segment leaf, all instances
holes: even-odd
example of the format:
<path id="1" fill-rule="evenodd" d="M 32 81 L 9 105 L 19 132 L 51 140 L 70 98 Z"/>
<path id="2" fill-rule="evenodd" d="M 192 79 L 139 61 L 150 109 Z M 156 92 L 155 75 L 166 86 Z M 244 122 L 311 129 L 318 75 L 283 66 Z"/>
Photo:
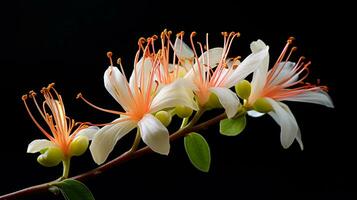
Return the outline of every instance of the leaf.
<path id="1" fill-rule="evenodd" d="M 220 133 L 227 136 L 235 136 L 239 134 L 243 131 L 246 126 L 246 119 L 245 115 L 235 119 L 224 119 L 220 121 Z"/>
<path id="2" fill-rule="evenodd" d="M 59 189 L 66 200 L 95 200 L 95 199 L 88 187 L 81 182 L 76 180 L 71 179 L 67 179 L 65 180 L 57 183 L 51 184 L 54 186 L 50 187 L 50 191 L 56 191 L 56 189 Z"/>
<path id="3" fill-rule="evenodd" d="M 184 144 L 186 152 L 192 164 L 199 170 L 204 172 L 208 172 L 209 170 L 211 161 L 210 150 L 209 146 L 204 137 L 197 133 L 193 132 L 184 137 Z"/>

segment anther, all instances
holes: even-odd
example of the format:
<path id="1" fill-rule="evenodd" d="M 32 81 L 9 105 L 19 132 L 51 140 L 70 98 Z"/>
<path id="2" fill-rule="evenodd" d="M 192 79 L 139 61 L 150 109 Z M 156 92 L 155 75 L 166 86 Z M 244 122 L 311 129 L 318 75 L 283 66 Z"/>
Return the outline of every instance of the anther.
<path id="1" fill-rule="evenodd" d="M 293 48 L 292 46 L 291 52 L 293 52 L 297 50 L 297 47 L 295 45 Z"/>
<path id="2" fill-rule="evenodd" d="M 192 32 L 191 33 L 190 37 L 193 37 L 197 35 L 198 34 L 194 31 Z"/>
<path id="3" fill-rule="evenodd" d="M 50 83 L 47 88 L 50 89 L 53 87 L 54 87 L 55 83 Z"/>
<path id="4" fill-rule="evenodd" d="M 289 37 L 287 41 L 290 45 L 295 39 L 294 37 Z"/>
<path id="5" fill-rule="evenodd" d="M 22 95 L 22 100 L 24 101 L 28 99 L 28 95 L 24 94 L 26 95 Z"/>
<path id="6" fill-rule="evenodd" d="M 182 36 L 181 37 L 183 36 L 185 32 L 183 31 L 180 32 L 175 35 L 178 37 Z"/>
<path id="7" fill-rule="evenodd" d="M 112 57 L 113 53 L 109 51 L 107 53 L 107 57 L 108 57 L 110 61 L 110 65 L 113 66 Z"/>
<path id="8" fill-rule="evenodd" d="M 240 32 L 238 32 L 234 35 L 236 35 L 236 37 L 240 37 L 241 33 L 240 35 Z"/>
<path id="9" fill-rule="evenodd" d="M 78 93 L 76 97 L 76 99 L 82 98 L 82 94 L 80 93 Z"/>
<path id="10" fill-rule="evenodd" d="M 121 65 L 121 58 L 118 58 L 117 60 L 117 64 L 120 65 Z"/>
<path id="11" fill-rule="evenodd" d="M 30 98 L 34 96 L 36 96 L 36 94 L 32 89 L 29 93 Z"/>

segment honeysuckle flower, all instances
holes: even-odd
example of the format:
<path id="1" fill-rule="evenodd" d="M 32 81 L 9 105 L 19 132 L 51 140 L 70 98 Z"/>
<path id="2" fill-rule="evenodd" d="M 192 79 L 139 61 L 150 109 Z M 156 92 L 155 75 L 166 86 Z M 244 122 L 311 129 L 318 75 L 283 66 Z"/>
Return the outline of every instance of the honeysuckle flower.
<path id="1" fill-rule="evenodd" d="M 287 105 L 280 101 L 294 101 L 318 104 L 333 108 L 334 107 L 332 101 L 326 92 L 327 86 L 318 86 L 303 82 L 307 77 L 309 73 L 308 68 L 311 62 L 304 63 L 304 57 L 300 57 L 297 63 L 289 61 L 292 52 L 296 50 L 296 47 L 292 47 L 288 55 L 286 55 L 292 42 L 293 38 L 289 38 L 289 39 L 281 54 L 272 68 L 268 72 L 269 58 L 267 55 L 261 63 L 262 65 L 254 72 L 251 84 L 252 92 L 246 104 L 247 107 L 252 107 L 258 101 L 268 103 L 267 107 L 271 105 L 272 111 L 267 113 L 281 126 L 281 133 L 280 137 L 281 143 L 284 148 L 288 148 L 296 138 L 302 150 L 303 148 L 303 144 L 301 138 L 301 134 L 298 125 L 294 116 Z M 253 53 L 262 51 L 268 47 L 261 39 L 251 43 L 251 49 Z M 264 114 L 253 110 L 248 112 L 249 116 L 258 117 Z"/>
<path id="2" fill-rule="evenodd" d="M 65 109 L 61 95 L 55 90 L 53 82 L 46 87 L 42 88 L 41 92 L 45 100 L 43 101 L 42 105 L 37 102 L 36 98 L 36 94 L 34 91 L 30 91 L 28 95 L 23 95 L 22 99 L 29 115 L 35 124 L 40 130 L 48 139 L 38 139 L 34 140 L 28 145 L 27 152 L 30 153 L 35 153 L 48 148 L 55 147 L 59 148 L 63 154 L 65 158 L 71 157 L 73 155 L 70 147 L 72 143 L 77 137 L 82 136 L 92 139 L 93 135 L 98 131 L 98 128 L 94 126 L 89 127 L 86 125 L 81 123 L 77 123 L 66 115 Z M 32 113 L 28 105 L 27 101 L 29 98 L 33 100 L 35 106 L 38 110 L 41 118 L 45 121 L 49 129 L 49 131 L 42 127 L 35 117 Z"/>
<path id="3" fill-rule="evenodd" d="M 121 71 L 116 67 L 112 63 L 104 73 L 104 83 L 107 90 L 120 105 L 124 110 L 124 112 L 115 111 L 101 108 L 93 105 L 81 95 L 77 96 L 92 106 L 100 110 L 119 115 L 119 118 L 101 128 L 94 137 L 90 147 L 93 159 L 97 164 L 101 164 L 105 161 L 117 142 L 124 136 L 136 127 L 140 130 L 140 135 L 144 143 L 148 145 L 155 152 L 166 155 L 169 153 L 170 146 L 169 141 L 169 133 L 167 128 L 152 114 L 161 110 L 174 107 L 178 105 L 183 105 L 196 110 L 197 108 L 193 100 L 193 93 L 189 94 L 182 81 L 178 80 L 172 83 L 159 87 L 155 78 L 157 67 L 151 66 L 154 62 L 147 58 L 147 50 L 150 46 L 155 38 L 148 38 L 146 47 L 142 46 L 144 39 L 139 40 L 139 49 L 136 54 L 133 72 L 128 82 L 121 63 L 119 63 Z M 143 57 L 139 60 L 139 56 L 142 49 Z M 111 53 L 108 53 L 108 57 L 111 59 Z"/>
<path id="4" fill-rule="evenodd" d="M 196 34 L 194 31 L 190 36 L 192 50 L 180 39 L 176 40 L 175 45 L 176 52 L 179 58 L 187 65 L 192 64 L 190 71 L 188 71 L 184 78 L 192 81 L 195 85 L 194 91 L 200 106 L 204 106 L 207 104 L 212 93 L 216 95 L 220 103 L 225 110 L 228 117 L 232 118 L 236 113 L 240 104 L 239 100 L 236 94 L 228 88 L 230 88 L 246 77 L 255 70 L 268 55 L 268 47 L 264 51 L 254 52 L 241 62 L 237 58 L 231 59 L 227 59 L 228 54 L 234 38 L 239 36 L 239 33 L 221 33 L 224 37 L 224 43 L 223 48 L 219 47 L 210 49 L 208 42 L 208 33 L 206 36 L 206 47 L 207 51 L 203 52 L 203 48 L 201 43 L 198 43 L 202 54 L 198 58 L 194 45 L 193 38 Z M 188 58 L 193 55 L 193 59 Z"/>

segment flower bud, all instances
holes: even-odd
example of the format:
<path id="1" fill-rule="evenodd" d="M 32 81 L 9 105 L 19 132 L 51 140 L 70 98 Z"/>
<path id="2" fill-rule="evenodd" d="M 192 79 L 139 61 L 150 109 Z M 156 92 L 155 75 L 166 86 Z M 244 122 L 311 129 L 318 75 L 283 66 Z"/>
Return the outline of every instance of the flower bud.
<path id="1" fill-rule="evenodd" d="M 217 96 L 213 93 L 211 93 L 209 98 L 206 104 L 206 107 L 209 109 L 220 108 L 222 107 L 220 102 Z"/>
<path id="2" fill-rule="evenodd" d="M 246 80 L 243 80 L 239 82 L 235 85 L 235 90 L 237 95 L 241 98 L 244 99 L 248 99 L 250 95 L 251 91 L 251 86 L 250 82 Z"/>
<path id="3" fill-rule="evenodd" d="M 171 116 L 169 112 L 165 111 L 160 111 L 156 113 L 155 116 L 166 128 L 171 122 L 172 117 Z"/>
<path id="4" fill-rule="evenodd" d="M 80 136 L 82 135 L 78 136 L 71 142 L 71 143 L 69 147 L 69 155 L 74 156 L 79 156 L 83 154 L 87 150 L 89 143 L 89 141 L 87 137 L 85 136 Z"/>
<path id="5" fill-rule="evenodd" d="M 175 109 L 175 113 L 176 113 L 178 117 L 182 118 L 186 118 L 191 116 L 193 111 L 191 108 L 185 106 L 179 105 L 181 106 L 176 106 Z"/>
<path id="6" fill-rule="evenodd" d="M 267 113 L 273 110 L 272 106 L 271 105 L 267 100 L 266 98 L 261 98 L 257 99 L 253 105 L 254 110 L 255 110 L 262 113 Z"/>
<path id="7" fill-rule="evenodd" d="M 61 149 L 57 147 L 49 147 L 45 152 L 38 156 L 37 161 L 42 165 L 46 167 L 50 167 L 57 166 L 64 158 L 64 157 L 63 153 Z"/>

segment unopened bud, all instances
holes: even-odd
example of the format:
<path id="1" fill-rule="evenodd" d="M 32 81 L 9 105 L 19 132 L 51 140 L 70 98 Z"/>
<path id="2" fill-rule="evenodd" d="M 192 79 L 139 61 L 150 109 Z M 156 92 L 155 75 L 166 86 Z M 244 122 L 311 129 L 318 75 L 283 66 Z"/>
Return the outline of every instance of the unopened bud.
<path id="1" fill-rule="evenodd" d="M 254 110 L 255 110 L 262 113 L 267 113 L 273 110 L 272 106 L 271 105 L 266 98 L 260 98 L 258 99 L 257 99 L 253 105 Z"/>
<path id="2" fill-rule="evenodd" d="M 243 80 L 239 82 L 235 85 L 235 90 L 237 95 L 241 98 L 244 99 L 248 99 L 250 95 L 251 91 L 251 86 L 250 82 L 246 80 Z"/>
<path id="3" fill-rule="evenodd" d="M 61 149 L 57 147 L 50 147 L 46 149 L 45 152 L 38 156 L 37 161 L 42 165 L 46 167 L 50 167 L 57 166 L 64 158 L 64 157 L 63 153 Z"/>
<path id="4" fill-rule="evenodd" d="M 175 113 L 176 113 L 178 117 L 182 118 L 186 118 L 191 116 L 193 112 L 193 110 L 189 107 L 184 106 L 180 105 L 181 106 L 176 106 L 175 109 Z"/>
<path id="5" fill-rule="evenodd" d="M 79 156 L 83 154 L 87 150 L 89 143 L 88 137 L 79 135 L 81 136 L 77 136 L 71 143 L 69 147 L 69 155 L 74 156 Z"/>
<path id="6" fill-rule="evenodd" d="M 172 117 L 171 116 L 169 112 L 165 111 L 160 111 L 156 113 L 155 116 L 166 128 L 171 122 Z"/>
<path id="7" fill-rule="evenodd" d="M 211 93 L 209 98 L 206 104 L 206 106 L 208 109 L 221 108 L 222 106 L 217 96 L 213 93 Z"/>

